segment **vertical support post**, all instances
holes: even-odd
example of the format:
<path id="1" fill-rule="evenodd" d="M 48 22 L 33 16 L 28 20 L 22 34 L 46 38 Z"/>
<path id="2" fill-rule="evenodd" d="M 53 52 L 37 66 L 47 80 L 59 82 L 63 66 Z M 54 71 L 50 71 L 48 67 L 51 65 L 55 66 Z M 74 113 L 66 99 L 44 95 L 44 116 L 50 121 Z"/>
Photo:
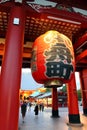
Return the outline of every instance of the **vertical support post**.
<path id="1" fill-rule="evenodd" d="M 67 88 L 68 94 L 68 103 L 69 117 L 69 125 L 72 124 L 77 125 L 81 125 L 80 120 L 79 110 L 78 105 L 78 100 L 76 87 L 75 74 L 74 74 L 71 80 L 68 84 Z"/>
<path id="2" fill-rule="evenodd" d="M 5 52 L 2 65 L 1 74 L 1 79 L 0 96 L 0 130 L 18 130 L 18 126 L 19 108 L 19 93 L 21 77 L 22 58 L 23 44 L 24 40 L 24 36 L 25 20 L 25 14 L 24 7 L 23 9 L 21 5 L 20 6 L 16 6 L 11 9 L 10 17 L 9 20 L 7 33 L 6 37 L 5 48 Z"/>
<path id="3" fill-rule="evenodd" d="M 87 69 L 85 69 L 81 71 L 80 74 L 80 82 L 81 86 L 82 98 L 83 112 L 84 115 L 87 116 Z"/>
<path id="4" fill-rule="evenodd" d="M 52 88 L 52 117 L 55 117 L 53 118 L 58 117 L 59 117 L 58 106 L 58 97 L 57 88 Z"/>

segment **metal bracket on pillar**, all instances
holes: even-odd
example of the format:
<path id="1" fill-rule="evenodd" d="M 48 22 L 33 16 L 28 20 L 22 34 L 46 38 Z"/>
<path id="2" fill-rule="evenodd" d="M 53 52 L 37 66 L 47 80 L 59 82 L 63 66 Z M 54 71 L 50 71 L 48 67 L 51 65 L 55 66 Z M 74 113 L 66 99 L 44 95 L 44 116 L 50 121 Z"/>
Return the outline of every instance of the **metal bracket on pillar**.
<path id="1" fill-rule="evenodd" d="M 70 115 L 69 113 L 69 123 L 66 124 L 69 126 L 71 126 L 80 127 L 84 125 L 80 122 L 80 118 L 79 114 L 77 115 L 78 114 L 74 115 L 76 114 Z"/>
<path id="2" fill-rule="evenodd" d="M 13 20 L 13 24 L 18 25 L 19 25 L 19 20 L 20 22 L 19 18 L 14 18 Z"/>
<path id="3" fill-rule="evenodd" d="M 52 116 L 50 117 L 55 118 L 59 118 L 60 116 L 59 115 L 59 111 L 57 110 L 53 110 L 52 108 Z"/>
<path id="4" fill-rule="evenodd" d="M 84 125 L 81 123 L 79 124 L 67 123 L 68 126 L 72 126 L 75 127 L 73 126 L 78 127 L 82 127 Z"/>

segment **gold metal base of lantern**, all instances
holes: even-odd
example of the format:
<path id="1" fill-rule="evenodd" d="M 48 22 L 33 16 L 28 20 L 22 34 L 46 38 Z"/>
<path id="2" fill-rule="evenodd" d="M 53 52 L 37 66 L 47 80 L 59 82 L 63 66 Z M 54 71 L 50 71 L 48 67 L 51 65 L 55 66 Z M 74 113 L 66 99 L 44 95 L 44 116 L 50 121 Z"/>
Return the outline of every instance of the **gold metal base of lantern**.
<path id="1" fill-rule="evenodd" d="M 44 83 L 44 87 L 49 88 L 54 88 L 57 87 L 55 88 L 60 87 L 64 84 L 59 80 L 55 80 L 57 79 L 53 80 L 48 80 L 48 81 Z"/>

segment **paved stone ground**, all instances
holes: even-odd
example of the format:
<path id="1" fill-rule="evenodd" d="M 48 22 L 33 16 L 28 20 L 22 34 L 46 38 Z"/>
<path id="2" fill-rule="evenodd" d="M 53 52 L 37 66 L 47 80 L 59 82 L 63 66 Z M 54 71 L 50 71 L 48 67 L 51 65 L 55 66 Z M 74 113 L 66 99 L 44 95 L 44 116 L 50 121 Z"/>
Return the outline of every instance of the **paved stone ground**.
<path id="1" fill-rule="evenodd" d="M 78 109 L 80 109 L 80 115 L 81 123 L 84 125 L 80 127 L 76 126 L 69 126 L 67 125 L 68 121 L 68 109 L 66 108 L 59 108 L 59 112 L 60 118 L 51 118 L 51 108 L 44 108 L 46 109 L 42 112 L 39 112 L 39 115 L 38 116 L 34 115 L 34 109 L 32 106 L 31 110 L 27 110 L 26 116 L 24 122 L 24 124 L 22 119 L 21 112 L 19 115 L 19 129 L 17 130 L 87 130 L 87 117 L 82 114 L 82 106 Z"/>

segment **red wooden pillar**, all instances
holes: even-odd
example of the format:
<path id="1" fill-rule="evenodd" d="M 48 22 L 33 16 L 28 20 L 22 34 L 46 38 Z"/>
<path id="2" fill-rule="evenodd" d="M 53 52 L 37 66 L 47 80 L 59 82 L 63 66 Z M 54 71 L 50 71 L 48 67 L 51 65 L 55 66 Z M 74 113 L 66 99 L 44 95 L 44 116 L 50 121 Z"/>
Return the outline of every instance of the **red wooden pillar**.
<path id="1" fill-rule="evenodd" d="M 87 69 L 85 69 L 81 71 L 80 74 L 80 80 L 81 86 L 82 98 L 83 112 L 84 115 L 87 115 Z"/>
<path id="2" fill-rule="evenodd" d="M 69 125 L 70 123 L 75 124 L 79 124 L 80 126 L 80 118 L 78 104 L 78 100 L 76 86 L 75 75 L 73 75 L 73 77 L 70 82 L 69 82 L 67 87 L 68 95 L 68 103 L 69 117 Z"/>
<path id="3" fill-rule="evenodd" d="M 57 88 L 52 88 L 52 117 L 59 117 L 58 106 L 58 97 Z"/>
<path id="4" fill-rule="evenodd" d="M 16 6 L 12 8 L 9 20 L 7 33 L 6 38 L 5 48 L 5 52 L 2 65 L 1 74 L 1 79 L 0 96 L 0 130 L 18 130 L 18 125 L 19 107 L 19 92 L 21 77 L 22 58 L 22 54 L 24 38 L 25 19 L 25 13 L 24 9 L 20 6 Z"/>

